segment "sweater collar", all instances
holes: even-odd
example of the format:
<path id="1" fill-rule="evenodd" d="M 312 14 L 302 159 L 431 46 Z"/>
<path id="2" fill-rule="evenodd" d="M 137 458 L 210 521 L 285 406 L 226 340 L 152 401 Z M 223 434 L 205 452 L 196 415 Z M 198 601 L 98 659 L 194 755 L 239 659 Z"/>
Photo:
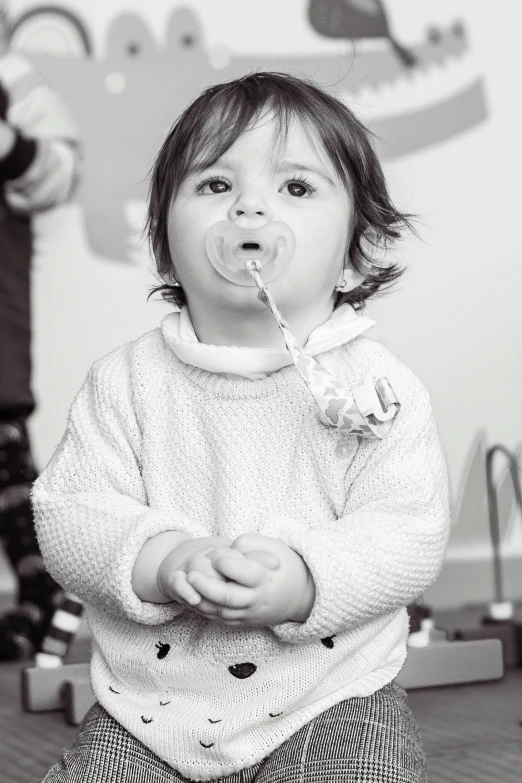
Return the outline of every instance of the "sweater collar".
<path id="1" fill-rule="evenodd" d="M 187 305 L 178 312 L 173 312 L 164 317 L 161 323 L 162 334 L 166 342 L 179 359 L 186 363 L 214 373 L 243 377 L 253 380 L 263 379 L 271 373 L 292 364 L 292 358 L 287 350 L 211 345 L 199 342 L 193 326 Z M 329 319 L 311 332 L 305 347 L 307 353 L 314 356 L 330 350 L 352 340 L 368 329 L 374 326 L 376 322 L 368 317 L 358 315 L 350 304 L 343 304 L 334 310 Z"/>

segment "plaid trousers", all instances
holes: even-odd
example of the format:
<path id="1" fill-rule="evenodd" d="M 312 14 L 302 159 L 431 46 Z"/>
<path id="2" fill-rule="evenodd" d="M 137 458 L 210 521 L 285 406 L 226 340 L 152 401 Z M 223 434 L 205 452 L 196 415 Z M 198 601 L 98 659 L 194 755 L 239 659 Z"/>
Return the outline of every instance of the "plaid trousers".
<path id="1" fill-rule="evenodd" d="M 369 697 L 348 699 L 330 708 L 299 730 L 261 762 L 231 775 L 215 779 L 216 783 L 299 783 L 427 783 L 425 756 L 418 727 L 406 702 L 406 694 L 403 688 L 392 682 Z M 116 722 L 100 705 L 95 704 L 85 718 L 72 747 L 64 751 L 61 759 L 46 775 L 40 783 L 186 783 L 187 779 L 166 764 Z"/>

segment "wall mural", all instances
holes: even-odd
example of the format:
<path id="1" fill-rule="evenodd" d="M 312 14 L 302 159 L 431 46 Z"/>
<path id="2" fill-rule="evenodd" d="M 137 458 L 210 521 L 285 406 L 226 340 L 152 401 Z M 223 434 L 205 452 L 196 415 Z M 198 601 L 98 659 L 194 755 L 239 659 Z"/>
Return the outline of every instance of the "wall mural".
<path id="1" fill-rule="evenodd" d="M 95 59 L 87 22 L 62 6 L 36 5 L 14 20 L 11 48 L 29 56 L 46 79 L 61 93 L 78 122 L 85 147 L 84 179 L 78 197 L 84 212 L 88 240 L 94 253 L 115 260 L 135 261 L 142 253 L 140 238 L 143 224 L 146 176 L 162 138 L 178 114 L 209 81 L 227 81 L 253 69 L 274 68 L 273 61 L 235 56 L 223 46 L 220 57 L 205 48 L 204 22 L 192 8 L 174 10 L 168 23 L 166 42 L 158 43 L 144 17 L 127 12 L 115 18 L 109 28 L 105 59 Z M 322 85 L 335 85 L 335 94 L 346 100 L 379 137 L 381 158 L 391 158 L 436 144 L 485 120 L 487 113 L 481 77 L 474 69 L 465 25 L 461 20 L 445 27 L 428 28 L 426 39 L 406 48 L 391 34 L 386 14 L 386 3 L 375 0 L 303 0 L 303 11 L 313 29 L 323 36 L 347 41 L 346 54 L 294 57 L 277 56 L 277 69 L 311 75 Z M 358 41 L 381 38 L 385 45 L 375 49 L 358 48 Z"/>

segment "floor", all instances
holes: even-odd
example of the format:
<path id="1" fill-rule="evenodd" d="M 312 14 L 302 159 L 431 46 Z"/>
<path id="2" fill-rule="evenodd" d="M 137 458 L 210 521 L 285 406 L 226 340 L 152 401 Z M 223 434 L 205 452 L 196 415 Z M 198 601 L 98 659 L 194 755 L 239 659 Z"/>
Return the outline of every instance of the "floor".
<path id="1" fill-rule="evenodd" d="M 430 783 L 520 783 L 522 776 L 522 668 L 507 671 L 505 679 L 494 682 L 417 690 L 409 692 L 409 704 L 420 725 L 428 758 Z M 77 729 L 65 723 L 62 713 L 30 714 L 22 712 L 19 695 L 21 664 L 0 664 L 0 783 L 33 783 L 40 779 L 46 769 L 56 761 L 62 748 L 71 743 Z M 74 645 L 69 656 L 70 662 L 87 660 L 89 637 L 83 632 Z M 463 624 L 469 624 L 473 618 L 469 616 Z M 452 618 L 447 618 L 449 626 Z"/>

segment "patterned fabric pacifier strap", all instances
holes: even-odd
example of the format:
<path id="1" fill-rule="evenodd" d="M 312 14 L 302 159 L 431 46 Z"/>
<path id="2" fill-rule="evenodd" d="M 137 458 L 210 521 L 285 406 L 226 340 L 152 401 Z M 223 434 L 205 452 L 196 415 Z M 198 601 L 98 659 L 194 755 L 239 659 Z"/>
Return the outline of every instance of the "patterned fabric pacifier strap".
<path id="1" fill-rule="evenodd" d="M 401 405 L 386 378 L 373 379 L 371 375 L 366 377 L 365 382 L 351 394 L 338 382 L 333 379 L 331 375 L 314 357 L 307 355 L 302 347 L 294 337 L 261 278 L 255 261 L 247 262 L 247 268 L 259 288 L 258 299 L 268 307 L 274 316 L 284 337 L 288 349 L 297 369 L 316 401 L 319 409 L 319 417 L 322 422 L 347 434 L 355 434 L 365 438 L 383 439 L 388 432 Z"/>

